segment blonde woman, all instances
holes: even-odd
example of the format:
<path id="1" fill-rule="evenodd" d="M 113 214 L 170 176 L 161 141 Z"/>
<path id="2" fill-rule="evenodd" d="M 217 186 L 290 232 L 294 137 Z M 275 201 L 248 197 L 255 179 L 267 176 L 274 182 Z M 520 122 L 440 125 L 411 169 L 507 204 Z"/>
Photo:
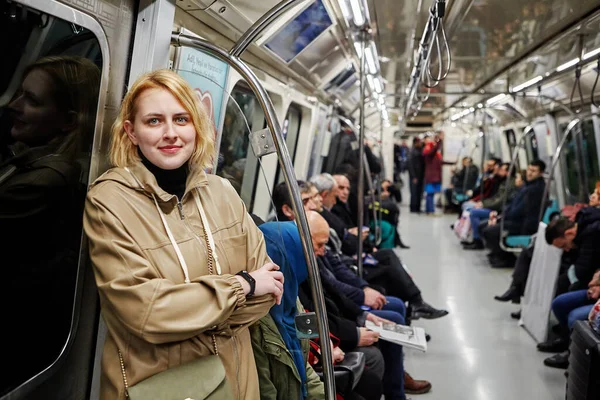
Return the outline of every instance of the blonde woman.
<path id="1" fill-rule="evenodd" d="M 242 201 L 228 181 L 203 171 L 213 162 L 214 146 L 211 124 L 192 89 L 181 77 L 167 69 L 144 74 L 135 82 L 124 99 L 119 115 L 113 126 L 109 160 L 114 167 L 96 180 L 88 194 L 84 218 L 84 227 L 89 240 L 90 253 L 108 332 L 102 362 L 101 399 L 125 399 L 125 385 L 120 362 L 122 358 L 129 387 L 153 375 L 204 356 L 218 354 L 224 365 L 229 383 L 236 399 L 259 399 L 259 389 L 248 326 L 263 317 L 275 302 L 279 303 L 283 292 L 283 275 L 267 256 L 263 236 L 251 219 Z"/>

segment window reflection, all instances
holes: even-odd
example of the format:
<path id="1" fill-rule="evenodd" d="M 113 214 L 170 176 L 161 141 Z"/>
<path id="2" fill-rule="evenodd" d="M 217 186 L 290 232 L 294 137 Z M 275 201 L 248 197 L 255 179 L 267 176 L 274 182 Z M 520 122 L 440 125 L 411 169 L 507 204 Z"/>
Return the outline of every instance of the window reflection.
<path id="1" fill-rule="evenodd" d="M 582 144 L 584 172 L 588 179 L 588 187 L 585 191 L 586 195 L 594 191 L 596 181 L 600 175 L 600 170 L 598 162 L 596 138 L 594 132 L 593 123 L 591 119 L 587 119 L 581 123 L 582 131 Z M 571 133 L 568 143 L 564 151 L 564 158 L 566 165 L 567 186 L 570 193 L 575 196 L 580 194 L 580 186 L 579 177 L 581 173 L 577 162 L 576 149 L 576 143 Z M 559 129 L 562 133 L 567 128 L 567 123 L 559 124 Z"/>
<path id="2" fill-rule="evenodd" d="M 82 228 L 81 224 L 100 82 L 100 70 L 94 62 L 71 51 L 69 56 L 58 55 L 57 46 L 70 50 L 69 40 L 76 38 L 69 23 L 55 19 L 44 27 L 16 21 L 4 21 L 5 15 L 0 18 L 0 26 L 7 27 L 20 39 L 46 30 L 43 54 L 18 54 L 17 59 L 33 60 L 24 70 L 18 70 L 18 63 L 10 63 L 11 71 L 4 69 L 1 97 L 9 100 L 0 104 L 0 230 L 4 239 L 0 242 L 3 255 L 4 286 L 0 298 L 0 310 L 5 328 L 3 358 L 9 367 L 0 379 L 0 395 L 5 394 L 50 366 L 58 357 L 67 342 L 71 325 Z M 97 41 L 91 36 L 84 47 L 88 51 L 95 46 L 94 61 L 100 62 Z M 10 52 L 15 43 L 5 39 L 0 46 L 0 53 Z M 6 1 L 0 0 L 0 8 L 6 6 Z M 24 15 L 30 15 L 30 11 L 23 9 Z"/>
<path id="3" fill-rule="evenodd" d="M 257 159 L 249 148 L 249 138 L 250 132 L 264 128 L 266 124 L 263 112 L 255 96 L 247 87 L 238 85 L 233 90 L 227 104 L 219 152 L 219 159 L 216 174 L 229 180 L 245 202 L 249 210 L 253 210 L 253 202 L 259 171 Z M 248 176 L 253 181 L 247 182 Z"/>

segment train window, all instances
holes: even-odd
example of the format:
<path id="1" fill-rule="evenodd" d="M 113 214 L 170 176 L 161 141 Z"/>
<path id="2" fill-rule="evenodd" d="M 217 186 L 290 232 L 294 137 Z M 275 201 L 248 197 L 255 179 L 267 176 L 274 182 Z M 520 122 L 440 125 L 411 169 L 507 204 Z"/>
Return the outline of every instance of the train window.
<path id="1" fill-rule="evenodd" d="M 285 139 L 292 163 L 295 161 L 298 139 L 300 131 L 302 112 L 299 106 L 292 104 L 288 110 L 287 114 L 282 127 L 282 133 Z M 283 176 L 280 171 L 280 167 L 278 164 L 274 182 L 279 183 L 283 181 Z"/>
<path id="2" fill-rule="evenodd" d="M 240 82 L 232 91 L 227 103 L 222 136 L 219 151 L 219 161 L 216 174 L 229 180 L 245 202 L 248 210 L 252 210 L 260 167 L 257 159 L 249 148 L 249 136 L 252 131 L 266 127 L 266 120 L 263 112 L 255 96 L 248 87 Z"/>
<path id="3" fill-rule="evenodd" d="M 9 363 L 0 381 L 0 396 L 6 394 L 51 366 L 62 353 L 72 332 L 74 304 L 81 248 L 83 207 L 87 188 L 101 77 L 102 55 L 99 43 L 93 33 L 66 20 L 5 0 L 0 0 L 0 35 L 5 38 L 0 44 L 3 61 L 0 65 L 0 231 L 4 239 L 1 243 L 4 286 L 0 296 L 0 314 L 3 318 L 3 359 Z"/>
<path id="4" fill-rule="evenodd" d="M 587 119 L 581 123 L 582 128 L 583 160 L 585 170 L 584 175 L 587 179 L 588 184 L 587 193 L 591 193 L 594 189 L 596 180 L 600 177 L 600 170 L 598 162 L 596 138 L 594 132 L 593 123 L 591 119 Z M 567 183 L 567 187 L 570 194 L 574 196 L 578 195 L 580 191 L 579 177 L 580 173 L 577 161 L 575 140 L 571 137 L 567 143 L 564 153 L 565 172 Z M 566 129 L 567 123 L 559 124 L 559 129 L 562 133 Z"/>
<path id="5" fill-rule="evenodd" d="M 509 129 L 505 131 L 505 134 L 509 149 L 509 156 L 512 158 L 514 155 L 516 150 L 517 144 L 516 136 L 514 130 L 510 129 Z M 516 170 L 521 170 L 519 157 L 517 157 L 516 160 L 515 166 Z"/>
<path id="6" fill-rule="evenodd" d="M 527 162 L 530 163 L 534 161 L 539 160 L 538 143 L 535 134 L 529 134 L 527 138 L 525 140 L 525 148 L 527 156 Z"/>

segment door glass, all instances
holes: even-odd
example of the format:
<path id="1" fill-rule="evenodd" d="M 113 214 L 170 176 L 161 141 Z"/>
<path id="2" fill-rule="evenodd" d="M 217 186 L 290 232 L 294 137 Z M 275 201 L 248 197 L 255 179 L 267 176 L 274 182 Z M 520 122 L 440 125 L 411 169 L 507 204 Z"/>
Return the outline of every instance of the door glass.
<path id="1" fill-rule="evenodd" d="M 587 177 L 588 188 L 584 191 L 588 194 L 594 191 L 596 181 L 600 176 L 598 161 L 596 140 L 593 127 L 593 123 L 591 119 L 587 119 L 581 123 L 582 130 L 583 158 L 584 172 Z M 579 177 L 581 173 L 577 162 L 576 151 L 576 143 L 573 137 L 573 133 L 571 133 L 561 157 L 565 166 L 565 173 L 568 191 L 571 196 L 577 196 L 580 192 L 580 182 Z M 568 123 L 559 124 L 559 130 L 563 135 Z"/>
<path id="2" fill-rule="evenodd" d="M 302 111 L 297 105 L 291 105 L 289 109 L 283 124 L 282 131 L 292 162 L 294 162 L 297 149 L 297 145 L 300 129 Z M 277 183 L 283 182 L 284 178 L 280 171 L 280 167 L 278 164 L 275 181 Z"/>
<path id="3" fill-rule="evenodd" d="M 4 348 L 2 358 L 9 364 L 0 381 L 0 397 L 34 377 L 54 363 L 65 348 L 71 329 L 82 234 L 82 214 L 87 187 L 101 77 L 102 55 L 98 41 L 90 31 L 72 23 L 6 0 L 0 0 L 0 37 L 0 53 L 3 57 L 0 66 L 0 226 L 4 286 L 0 296 L 0 313 L 3 319 Z"/>

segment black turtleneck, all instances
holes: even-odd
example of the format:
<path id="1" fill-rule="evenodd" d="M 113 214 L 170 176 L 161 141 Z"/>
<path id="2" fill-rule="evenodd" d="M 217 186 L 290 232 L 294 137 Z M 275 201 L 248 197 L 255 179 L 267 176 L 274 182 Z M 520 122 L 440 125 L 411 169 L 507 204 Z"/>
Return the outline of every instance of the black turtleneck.
<path id="1" fill-rule="evenodd" d="M 165 170 L 156 166 L 145 157 L 138 148 L 138 153 L 145 167 L 154 175 L 159 186 L 166 192 L 177 196 L 180 201 L 185 193 L 188 171 L 188 165 L 187 163 L 176 169 L 170 170 Z"/>

